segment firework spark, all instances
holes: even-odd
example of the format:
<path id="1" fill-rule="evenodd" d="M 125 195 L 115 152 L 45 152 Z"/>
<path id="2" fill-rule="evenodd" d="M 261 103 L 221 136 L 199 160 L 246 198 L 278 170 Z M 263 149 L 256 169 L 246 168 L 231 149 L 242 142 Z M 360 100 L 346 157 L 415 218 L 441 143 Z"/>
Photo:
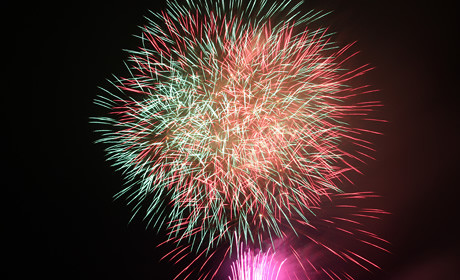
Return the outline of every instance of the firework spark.
<path id="1" fill-rule="evenodd" d="M 350 126 L 354 118 L 364 118 L 380 103 L 371 101 L 357 102 L 353 98 L 371 92 L 366 86 L 356 86 L 350 81 L 370 69 L 366 66 L 346 70 L 345 62 L 355 54 L 347 54 L 351 44 L 341 48 L 335 44 L 327 28 L 307 28 L 315 21 L 326 14 L 312 11 L 300 16 L 299 4 L 283 1 L 270 4 L 264 0 L 252 0 L 245 4 L 239 0 L 206 1 L 180 3 L 169 0 L 166 12 L 153 13 L 154 19 L 142 28 L 141 47 L 130 52 L 128 78 L 115 78 L 116 93 L 106 90 L 106 94 L 97 98 L 96 103 L 111 110 L 108 116 L 95 118 L 93 122 L 102 124 L 100 143 L 107 144 L 108 159 L 124 174 L 128 186 L 118 194 L 127 196 L 136 214 L 142 210 L 156 227 L 167 226 L 171 237 L 179 242 L 187 240 L 197 252 L 201 248 L 211 249 L 226 239 L 231 245 L 233 236 L 240 236 L 249 242 L 261 243 L 267 236 L 271 239 L 285 236 L 286 229 L 296 232 L 295 224 L 306 224 L 323 197 L 340 190 L 336 183 L 347 179 L 346 174 L 349 170 L 359 171 L 353 164 L 366 156 L 370 145 L 362 136 L 370 131 Z"/>

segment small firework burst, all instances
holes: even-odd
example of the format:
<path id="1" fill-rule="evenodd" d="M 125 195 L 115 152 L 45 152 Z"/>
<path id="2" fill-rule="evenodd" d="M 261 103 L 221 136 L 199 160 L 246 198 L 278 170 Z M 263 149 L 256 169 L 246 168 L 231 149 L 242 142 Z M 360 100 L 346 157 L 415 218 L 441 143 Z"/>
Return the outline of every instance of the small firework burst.
<path id="1" fill-rule="evenodd" d="M 264 253 L 260 251 L 259 253 L 254 252 L 249 249 L 244 252 L 243 245 L 241 245 L 241 250 L 238 255 L 238 259 L 231 265 L 232 275 L 228 280 L 275 280 L 279 277 L 284 261 L 278 262 L 275 258 L 275 254 L 270 251 L 270 249 Z"/>

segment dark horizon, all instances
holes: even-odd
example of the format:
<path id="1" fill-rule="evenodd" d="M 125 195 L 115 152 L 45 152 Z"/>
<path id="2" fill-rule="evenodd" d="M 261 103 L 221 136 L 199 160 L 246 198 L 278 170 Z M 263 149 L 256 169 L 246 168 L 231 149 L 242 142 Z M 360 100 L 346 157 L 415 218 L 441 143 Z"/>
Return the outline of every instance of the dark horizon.
<path id="1" fill-rule="evenodd" d="M 135 49 L 140 41 L 131 35 L 141 34 L 138 26 L 146 24 L 144 17 L 165 7 L 165 0 L 129 4 L 85 2 L 53 4 L 27 3 L 6 4 L 5 12 L 12 14 L 6 25 L 7 46 L 14 52 L 4 54 L 9 62 L 5 105 L 7 126 L 5 130 L 7 157 L 4 161 L 6 180 L 3 186 L 8 190 L 4 197 L 7 207 L 7 279 L 23 279 L 45 275 L 48 279 L 174 279 L 178 268 L 166 260 L 160 261 L 168 249 L 155 247 L 165 239 L 139 217 L 130 222 L 131 212 L 122 199 L 113 201 L 113 195 L 123 188 L 122 175 L 105 161 L 104 146 L 92 143 L 98 138 L 88 119 L 99 111 L 92 101 L 111 77 L 126 74 L 123 63 L 127 56 L 123 49 Z M 427 5 L 414 1 L 315 1 L 304 2 L 303 10 L 335 10 L 320 23 L 331 26 L 331 30 L 339 33 L 338 40 L 347 43 L 357 41 L 355 49 L 360 51 L 359 61 L 376 67 L 366 75 L 366 82 L 380 90 L 378 97 L 384 105 L 380 115 L 390 122 L 382 126 L 383 136 L 375 136 L 376 160 L 363 165 L 364 175 L 353 176 L 357 191 L 372 191 L 382 196 L 378 206 L 392 213 L 379 223 L 375 231 L 392 243 L 387 247 L 392 254 L 382 253 L 374 257 L 383 270 L 360 274 L 357 279 L 396 280 L 454 279 L 460 277 L 458 270 L 459 256 L 458 198 L 460 193 L 456 176 L 458 128 L 455 80 L 458 74 L 456 67 L 457 49 L 454 7 L 447 4 Z"/>

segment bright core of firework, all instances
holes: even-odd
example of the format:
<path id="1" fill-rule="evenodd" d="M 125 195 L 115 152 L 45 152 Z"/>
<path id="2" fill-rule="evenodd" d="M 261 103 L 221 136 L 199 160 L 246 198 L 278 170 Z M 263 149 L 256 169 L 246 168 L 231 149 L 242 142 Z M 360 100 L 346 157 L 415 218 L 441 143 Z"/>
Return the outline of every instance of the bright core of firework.
<path id="1" fill-rule="evenodd" d="M 265 253 L 262 252 L 256 253 L 249 249 L 238 254 L 238 259 L 231 265 L 232 275 L 228 280 L 277 280 L 280 275 L 283 265 L 285 261 L 279 262 L 275 259 L 275 254 L 269 250 Z M 243 250 L 243 247 L 240 248 Z"/>

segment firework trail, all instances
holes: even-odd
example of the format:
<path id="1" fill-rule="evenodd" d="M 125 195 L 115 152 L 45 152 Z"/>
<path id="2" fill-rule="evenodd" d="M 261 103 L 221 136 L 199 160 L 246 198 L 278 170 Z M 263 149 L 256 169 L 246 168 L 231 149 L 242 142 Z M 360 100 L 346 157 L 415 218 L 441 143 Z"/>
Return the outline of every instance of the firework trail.
<path id="1" fill-rule="evenodd" d="M 366 65 L 347 69 L 347 61 L 356 54 L 349 51 L 352 44 L 340 48 L 332 39 L 332 33 L 323 27 L 309 28 L 326 13 L 311 11 L 302 15 L 299 8 L 302 2 L 281 1 L 270 3 L 266 0 L 188 1 L 184 3 L 169 1 L 166 11 L 152 14 L 139 37 L 141 44 L 137 50 L 129 51 L 128 76 L 114 79 L 115 93 L 108 90 L 94 102 L 111 111 L 106 116 L 94 118 L 93 122 L 101 125 L 99 143 L 105 143 L 108 160 L 124 174 L 128 186 L 116 196 L 125 196 L 132 207 L 135 215 L 140 212 L 156 228 L 167 228 L 170 240 L 190 251 L 209 253 L 221 243 L 234 244 L 236 237 L 261 247 L 264 240 L 273 240 L 292 235 L 299 236 L 315 216 L 323 201 L 342 191 L 339 183 L 347 180 L 348 171 L 360 172 L 355 164 L 364 160 L 372 149 L 365 135 L 374 132 L 351 124 L 374 120 L 369 115 L 380 103 L 363 98 L 373 92 L 365 85 L 356 85 L 355 78 L 371 69 Z"/>
<path id="2" fill-rule="evenodd" d="M 274 246 L 278 253 L 287 259 L 285 279 L 354 279 L 355 275 L 365 275 L 370 272 L 382 269 L 376 262 L 376 257 L 383 252 L 387 252 L 388 242 L 377 235 L 374 231 L 377 224 L 388 212 L 372 207 L 380 196 L 370 193 L 333 194 L 331 200 L 325 200 L 321 203 L 320 208 L 313 209 L 316 215 L 310 219 L 309 224 L 302 224 L 301 220 L 296 226 L 299 236 L 287 236 L 281 243 Z"/>

